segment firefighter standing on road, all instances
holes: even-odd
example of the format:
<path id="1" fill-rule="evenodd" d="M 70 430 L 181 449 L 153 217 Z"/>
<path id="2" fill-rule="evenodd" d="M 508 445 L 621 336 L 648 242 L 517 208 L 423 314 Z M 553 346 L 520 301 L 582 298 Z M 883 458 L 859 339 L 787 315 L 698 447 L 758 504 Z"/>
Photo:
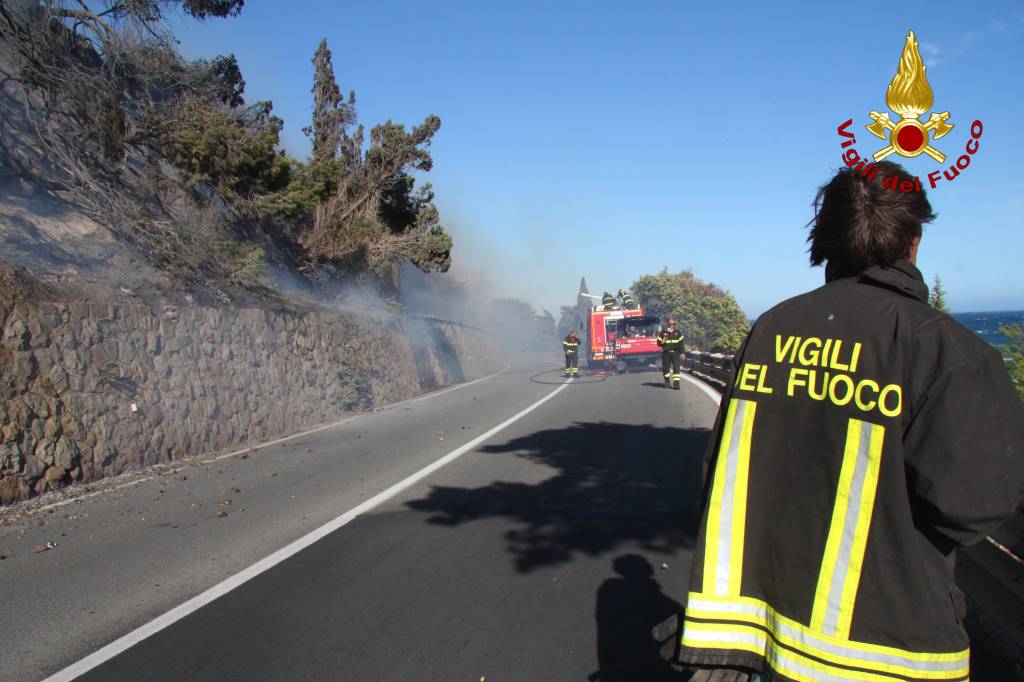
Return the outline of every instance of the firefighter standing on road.
<path id="1" fill-rule="evenodd" d="M 669 318 L 666 329 L 661 330 L 656 342 L 662 349 L 662 364 L 665 386 L 679 389 L 681 378 L 680 368 L 681 354 L 684 350 L 684 341 L 682 333 L 676 327 L 676 322 L 675 318 Z"/>
<path id="2" fill-rule="evenodd" d="M 562 343 L 565 356 L 565 376 L 579 376 L 578 363 L 578 351 L 580 343 L 579 339 L 575 330 L 571 330 L 569 334 L 564 338 Z"/>
<path id="3" fill-rule="evenodd" d="M 969 676 L 969 641 L 963 626 L 964 597 L 954 585 L 954 548 L 980 542 L 1013 512 L 1024 487 L 1024 409 L 997 350 L 951 318 L 928 305 L 928 290 L 915 264 L 923 225 L 935 217 L 924 192 L 893 192 L 882 180 L 913 187 L 913 177 L 895 163 L 879 162 L 870 177 L 843 167 L 818 193 L 809 241 L 811 265 L 825 264 L 825 286 L 778 304 L 759 318 L 734 359 L 736 378 L 726 389 L 710 443 L 704 513 L 694 554 L 679 658 L 686 664 L 699 667 L 694 682 L 764 678 L 821 682 L 836 680 L 963 681 Z"/>

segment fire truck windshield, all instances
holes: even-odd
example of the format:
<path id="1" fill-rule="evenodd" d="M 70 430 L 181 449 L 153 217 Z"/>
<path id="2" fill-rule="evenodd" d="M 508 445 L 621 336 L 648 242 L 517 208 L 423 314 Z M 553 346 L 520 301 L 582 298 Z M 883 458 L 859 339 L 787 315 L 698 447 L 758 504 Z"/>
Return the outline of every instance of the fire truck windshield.
<path id="1" fill-rule="evenodd" d="M 657 317 L 646 317 L 627 318 L 619 321 L 619 338 L 627 338 L 656 337 L 659 329 L 659 321 Z"/>

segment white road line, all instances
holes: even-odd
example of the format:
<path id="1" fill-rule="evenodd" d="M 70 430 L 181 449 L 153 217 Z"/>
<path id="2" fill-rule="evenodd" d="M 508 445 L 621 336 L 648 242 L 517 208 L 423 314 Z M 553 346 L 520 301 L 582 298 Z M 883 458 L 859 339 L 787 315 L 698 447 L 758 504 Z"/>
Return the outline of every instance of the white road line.
<path id="1" fill-rule="evenodd" d="M 356 419 L 412 403 L 436 397 L 496 377 L 509 369 L 510 365 L 506 364 L 502 369 L 495 373 L 471 381 L 458 384 L 395 403 L 389 403 L 371 412 L 353 414 L 340 420 L 304 431 L 253 445 L 206 459 L 200 459 L 204 455 L 198 455 L 173 462 L 153 465 L 154 473 L 114 486 L 78 495 L 31 510 L 31 514 L 38 514 L 76 502 L 86 500 L 99 495 L 108 494 L 136 486 L 169 473 L 173 474 L 187 466 L 197 464 L 208 464 L 250 452 L 259 448 L 265 448 L 345 424 Z"/>
<path id="2" fill-rule="evenodd" d="M 214 586 L 47 678 L 42 682 L 69 682 L 84 674 L 254 578 L 344 526 L 359 516 L 382 504 L 461 456 L 530 413 L 567 388 L 572 382 L 571 378 L 556 389 L 513 416 L 429 465 L 332 520 Z"/>
<path id="3" fill-rule="evenodd" d="M 721 395 L 711 387 L 687 374 L 683 374 L 682 377 L 702 390 L 705 394 L 709 396 L 716 405 L 720 405 L 721 401 Z"/>

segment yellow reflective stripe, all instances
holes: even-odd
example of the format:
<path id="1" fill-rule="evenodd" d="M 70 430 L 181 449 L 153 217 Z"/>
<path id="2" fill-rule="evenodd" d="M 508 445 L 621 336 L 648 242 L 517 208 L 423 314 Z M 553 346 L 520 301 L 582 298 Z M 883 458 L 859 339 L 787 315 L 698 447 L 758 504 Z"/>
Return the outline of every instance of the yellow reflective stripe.
<path id="1" fill-rule="evenodd" d="M 830 682 L 834 680 L 891 682 L 895 679 L 891 676 L 848 670 L 808 658 L 781 646 L 762 631 L 751 626 L 723 624 L 697 623 L 686 621 L 682 645 L 697 648 L 704 648 L 746 651 L 764 656 L 771 668 L 799 682 Z"/>
<path id="2" fill-rule="evenodd" d="M 837 680 L 856 682 L 868 681 L 875 682 L 904 682 L 902 673 L 871 672 L 862 670 L 851 670 L 808 657 L 781 644 L 785 642 L 774 640 L 763 631 L 753 626 L 686 621 L 682 642 L 683 646 L 698 649 L 733 650 L 745 651 L 764 657 L 772 669 L 800 682 L 830 682 Z M 951 677 L 949 673 L 928 673 L 924 676 L 916 675 L 917 680 L 963 680 L 968 672 L 964 669 L 955 673 Z"/>
<path id="3" fill-rule="evenodd" d="M 705 534 L 705 548 L 703 582 L 703 591 L 722 596 L 739 594 L 742 577 L 742 558 L 744 538 L 750 446 L 756 403 L 748 400 L 732 399 L 729 405 L 715 468 Z"/>
<path id="4" fill-rule="evenodd" d="M 763 631 L 752 627 L 745 627 L 740 625 L 701 623 L 692 623 L 686 620 L 682 640 L 683 646 L 698 648 L 741 650 L 764 656 L 768 643 L 768 639 Z"/>
<path id="5" fill-rule="evenodd" d="M 701 593 L 690 593 L 686 610 L 686 618 L 715 619 L 742 622 L 714 624 L 726 628 L 745 627 L 742 623 L 754 624 L 771 633 L 771 637 L 783 644 L 824 661 L 919 680 L 961 680 L 969 673 L 969 650 L 949 653 L 929 653 L 913 652 L 881 645 L 858 642 L 817 632 L 800 623 L 781 615 L 765 602 L 749 597 L 722 597 Z M 706 623 L 693 624 L 687 621 L 684 630 L 684 644 L 686 632 L 692 627 L 704 628 Z"/>
<path id="6" fill-rule="evenodd" d="M 849 566 L 842 590 L 841 609 L 837 626 L 837 634 L 845 639 L 849 637 L 857 592 L 859 585 L 874 506 L 880 468 L 885 428 L 875 424 L 869 424 L 869 434 L 869 438 L 867 470 L 864 478 L 860 503 L 857 510 L 856 528 L 849 558 Z"/>
<path id="7" fill-rule="evenodd" d="M 850 418 L 833 513 L 812 609 L 811 628 L 829 634 L 846 638 L 849 634 L 876 492 L 885 427 Z"/>
<path id="8" fill-rule="evenodd" d="M 731 564 L 729 590 L 729 595 L 740 595 L 745 534 L 750 449 L 756 405 L 753 401 L 745 401 L 747 405 L 744 411 L 735 485 L 731 556 L 729 560 Z"/>
<path id="9" fill-rule="evenodd" d="M 732 399 L 728 405 L 725 423 L 721 432 L 722 438 L 716 460 L 706 524 L 704 549 L 703 582 L 702 592 L 706 594 L 718 594 L 716 589 L 721 520 L 720 514 L 725 485 L 726 455 L 730 448 L 736 409 L 738 400 Z M 671 375 L 666 374 L 666 379 Z"/>

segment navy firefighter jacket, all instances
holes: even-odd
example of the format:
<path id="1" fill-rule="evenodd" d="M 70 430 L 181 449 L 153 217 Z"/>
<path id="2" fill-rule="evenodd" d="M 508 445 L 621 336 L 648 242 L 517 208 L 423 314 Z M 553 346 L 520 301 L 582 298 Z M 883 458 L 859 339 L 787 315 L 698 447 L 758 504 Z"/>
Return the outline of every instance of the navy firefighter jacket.
<path id="1" fill-rule="evenodd" d="M 997 351 L 950 317 L 927 305 L 927 289 L 917 268 L 906 260 L 843 277 L 828 276 L 825 286 L 783 302 L 760 317 L 737 354 L 734 382 L 725 392 L 709 449 L 704 511 L 695 552 L 679 657 L 688 664 L 746 666 L 795 682 L 845 680 L 966 680 L 969 673 L 968 639 L 963 627 L 963 597 L 954 585 L 952 549 L 980 541 L 1013 512 L 1024 489 L 1024 407 Z"/>

